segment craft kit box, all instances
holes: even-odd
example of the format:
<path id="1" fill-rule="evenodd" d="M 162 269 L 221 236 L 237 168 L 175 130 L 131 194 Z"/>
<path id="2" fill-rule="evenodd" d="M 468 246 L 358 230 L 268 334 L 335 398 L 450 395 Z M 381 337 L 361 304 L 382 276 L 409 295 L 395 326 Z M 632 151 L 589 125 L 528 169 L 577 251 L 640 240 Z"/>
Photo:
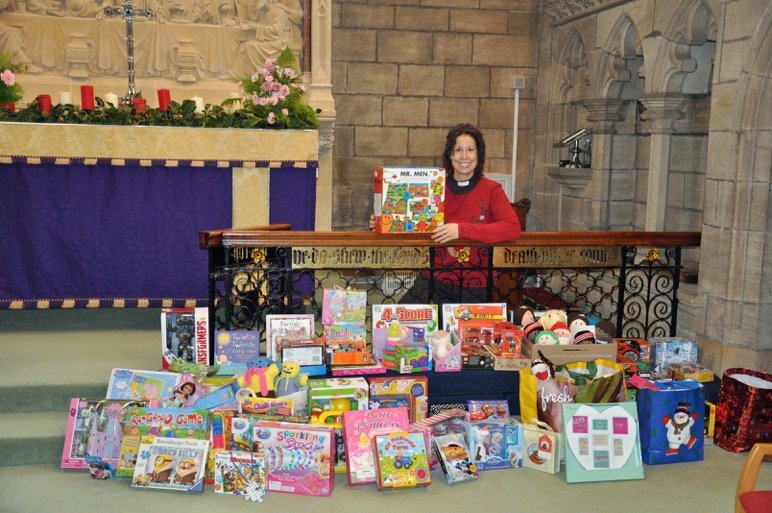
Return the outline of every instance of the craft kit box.
<path id="1" fill-rule="evenodd" d="M 428 378 L 424 376 L 404 377 L 377 377 L 369 378 L 369 409 L 376 409 L 390 407 L 408 406 L 409 420 L 413 423 L 426 419 L 428 412 Z"/>
<path id="2" fill-rule="evenodd" d="M 443 224 L 444 218 L 445 187 L 446 173 L 443 168 L 418 167 L 377 167 L 374 171 L 374 196 L 375 232 L 383 233 L 428 232 Z"/>

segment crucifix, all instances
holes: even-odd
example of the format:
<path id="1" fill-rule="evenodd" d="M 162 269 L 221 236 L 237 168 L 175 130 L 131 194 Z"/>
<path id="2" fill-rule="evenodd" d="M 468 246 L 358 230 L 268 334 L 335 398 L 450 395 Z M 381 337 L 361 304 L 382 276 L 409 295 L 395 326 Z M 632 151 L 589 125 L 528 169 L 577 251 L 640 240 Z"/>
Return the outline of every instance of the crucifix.
<path id="1" fill-rule="evenodd" d="M 133 104 L 133 99 L 136 93 L 134 79 L 135 75 L 134 68 L 134 43 L 133 22 L 135 16 L 145 16 L 150 19 L 155 15 L 152 9 L 136 9 L 133 5 L 131 0 L 124 0 L 123 5 L 116 7 L 108 6 L 104 7 L 104 12 L 106 16 L 119 15 L 125 19 L 126 23 L 126 33 L 128 65 L 128 90 L 126 95 L 121 98 L 121 105 L 131 107 Z"/>

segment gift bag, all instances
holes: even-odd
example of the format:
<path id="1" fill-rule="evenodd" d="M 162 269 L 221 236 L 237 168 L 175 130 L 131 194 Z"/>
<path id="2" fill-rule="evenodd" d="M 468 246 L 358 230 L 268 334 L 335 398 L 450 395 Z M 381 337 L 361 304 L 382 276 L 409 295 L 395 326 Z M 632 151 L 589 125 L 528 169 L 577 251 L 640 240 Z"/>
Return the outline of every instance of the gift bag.
<path id="1" fill-rule="evenodd" d="M 532 418 L 529 423 L 523 423 L 523 467 L 529 468 L 551 474 L 556 474 L 560 469 L 560 439 L 561 435 L 557 432 L 549 425 L 536 419 Z"/>
<path id="2" fill-rule="evenodd" d="M 772 442 L 772 374 L 741 368 L 733 368 L 725 371 L 722 378 L 716 410 L 714 443 L 725 450 L 732 452 L 742 452 L 748 450 L 757 442 Z"/>
<path id="3" fill-rule="evenodd" d="M 554 367 L 554 372 L 544 371 L 542 360 L 535 361 L 533 368 L 521 369 L 519 391 L 521 415 L 524 419 L 533 418 L 546 423 L 557 432 L 562 432 L 563 426 L 561 405 L 567 403 L 596 403 L 623 402 L 627 400 L 623 366 L 609 360 L 598 359 L 587 362 L 575 362 Z"/>
<path id="4" fill-rule="evenodd" d="M 704 460 L 704 393 L 702 384 L 693 380 L 658 380 L 653 382 L 659 390 L 644 388 L 638 390 L 636 399 L 640 426 L 641 450 L 644 463 L 651 465 Z"/>

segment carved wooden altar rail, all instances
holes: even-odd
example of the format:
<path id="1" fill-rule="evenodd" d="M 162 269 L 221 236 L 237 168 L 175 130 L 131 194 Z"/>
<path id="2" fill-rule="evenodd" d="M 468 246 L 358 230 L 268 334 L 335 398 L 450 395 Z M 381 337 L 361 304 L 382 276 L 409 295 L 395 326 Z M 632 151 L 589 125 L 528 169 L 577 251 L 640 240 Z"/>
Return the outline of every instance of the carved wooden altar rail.
<path id="1" fill-rule="evenodd" d="M 437 303 L 461 301 L 459 296 L 439 294 L 434 278 L 449 272 L 462 274 L 483 271 L 488 283 L 475 299 L 479 302 L 507 302 L 511 310 L 525 302 L 537 308 L 574 308 L 597 320 L 608 320 L 615 323 L 618 337 L 674 336 L 676 330 L 682 247 L 699 247 L 702 235 L 696 232 L 523 232 L 521 239 L 480 248 L 486 264 L 473 269 L 463 263 L 452 269 L 433 266 L 434 256 L 455 247 L 479 245 L 472 240 L 458 240 L 446 245 L 434 243 L 428 234 L 379 234 L 363 231 L 345 232 L 290 231 L 287 224 L 244 230 L 227 230 L 199 232 L 200 247 L 209 252 L 209 307 L 217 329 L 248 329 L 264 331 L 265 314 L 314 313 L 319 330 L 323 289 L 338 286 L 367 290 L 369 304 L 398 302 L 419 272 L 426 273 Z"/>

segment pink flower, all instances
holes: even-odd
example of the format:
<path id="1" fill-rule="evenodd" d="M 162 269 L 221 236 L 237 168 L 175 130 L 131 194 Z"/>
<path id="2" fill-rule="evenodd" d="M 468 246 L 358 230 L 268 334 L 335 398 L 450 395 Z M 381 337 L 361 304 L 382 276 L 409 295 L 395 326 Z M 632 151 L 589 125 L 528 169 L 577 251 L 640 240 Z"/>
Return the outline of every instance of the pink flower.
<path id="1" fill-rule="evenodd" d="M 265 68 L 267 69 L 269 73 L 274 71 L 273 70 L 275 69 L 274 62 L 272 59 L 267 59 L 265 63 Z"/>
<path id="2" fill-rule="evenodd" d="M 280 91 L 283 97 L 285 97 L 289 95 L 290 93 L 290 88 L 286 85 L 282 85 L 280 89 Z"/>
<path id="3" fill-rule="evenodd" d="M 283 115 L 288 116 L 289 116 L 289 110 L 286 108 L 282 109 L 282 111 Z"/>
<path id="4" fill-rule="evenodd" d="M 15 76 L 13 72 L 9 70 L 6 70 L 1 73 L 0 74 L 0 78 L 5 85 L 9 87 L 10 87 L 14 86 L 15 82 Z"/>
<path id="5" fill-rule="evenodd" d="M 275 122 L 275 114 L 272 112 L 270 112 L 267 118 L 267 122 L 270 124 L 274 124 Z"/>

